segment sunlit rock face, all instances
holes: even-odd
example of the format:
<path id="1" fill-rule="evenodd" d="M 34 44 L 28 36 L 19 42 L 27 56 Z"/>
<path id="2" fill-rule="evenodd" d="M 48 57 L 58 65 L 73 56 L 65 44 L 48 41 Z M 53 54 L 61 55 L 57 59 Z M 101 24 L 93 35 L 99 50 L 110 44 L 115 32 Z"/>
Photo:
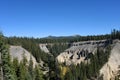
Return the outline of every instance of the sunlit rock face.
<path id="1" fill-rule="evenodd" d="M 58 63 L 65 63 L 67 65 L 75 64 L 76 65 L 82 63 L 80 62 L 84 62 L 89 61 L 89 57 L 92 53 L 94 55 L 97 49 L 97 47 L 103 47 L 107 46 L 107 43 L 108 45 L 110 41 L 108 40 L 100 40 L 98 41 L 86 41 L 73 43 L 71 44 L 72 46 L 68 49 L 63 52 L 58 56 L 57 55 L 56 61 L 57 59 Z"/>
<path id="2" fill-rule="evenodd" d="M 120 41 L 116 42 L 118 43 L 113 44 L 113 49 L 112 47 L 111 53 L 109 59 L 109 61 L 101 68 L 100 73 L 102 76 L 103 74 L 103 80 L 115 80 L 115 75 L 117 75 L 117 71 L 119 70 L 120 62 Z"/>
<path id="3" fill-rule="evenodd" d="M 47 44 L 39 44 L 40 49 L 46 53 L 49 53 L 49 51 L 47 47 L 46 48 Z"/>
<path id="4" fill-rule="evenodd" d="M 36 64 L 37 65 L 36 59 L 30 54 L 32 53 L 30 53 L 25 49 L 20 46 L 10 46 L 9 51 L 12 59 L 17 58 L 19 62 L 23 60 L 23 57 L 24 55 L 28 62 L 29 62 L 31 56 L 33 63 L 34 68 Z"/>
<path id="5" fill-rule="evenodd" d="M 58 56 L 57 56 L 56 60 L 60 63 L 65 63 L 67 65 L 75 64 L 76 65 L 81 63 L 82 62 L 90 61 L 88 57 L 89 57 L 90 54 L 94 55 L 96 53 L 97 47 L 102 47 L 104 50 L 104 47 L 108 45 L 109 41 L 105 40 L 102 40 L 98 41 L 88 41 L 73 43 L 71 47 L 63 52 Z M 115 76 L 117 75 L 118 70 L 120 70 L 119 66 L 120 68 L 120 42 L 119 40 L 115 40 L 114 40 L 112 45 L 111 43 L 111 47 L 110 56 L 108 60 L 108 62 L 106 62 L 106 63 L 100 70 L 100 76 L 104 77 L 103 78 L 103 80 L 115 80 Z"/>

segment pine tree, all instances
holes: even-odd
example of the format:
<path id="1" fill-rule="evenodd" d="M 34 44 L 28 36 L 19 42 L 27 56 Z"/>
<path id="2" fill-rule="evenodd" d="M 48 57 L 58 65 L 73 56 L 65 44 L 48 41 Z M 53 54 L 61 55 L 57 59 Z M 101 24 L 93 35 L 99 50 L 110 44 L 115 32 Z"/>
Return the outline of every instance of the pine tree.
<path id="1" fill-rule="evenodd" d="M 16 80 L 18 80 L 18 76 L 20 75 L 18 75 L 19 63 L 17 58 L 14 58 L 12 64 L 14 65 L 12 65 L 16 76 Z"/>
<path id="2" fill-rule="evenodd" d="M 28 69 L 27 64 L 27 60 L 25 56 L 23 54 L 23 59 L 20 63 L 18 71 L 18 76 L 19 74 L 18 79 L 19 80 L 25 80 L 27 76 L 25 75 L 28 75 L 27 67 Z"/>
<path id="3" fill-rule="evenodd" d="M 32 57 L 30 57 L 28 69 L 31 79 L 34 80 L 34 75 L 33 64 Z"/>
<path id="4" fill-rule="evenodd" d="M 2 40 L 0 40 L 0 50 L 2 62 L 3 74 L 4 76 L 2 77 L 6 80 L 13 80 L 17 79 L 15 78 L 15 74 L 11 64 L 12 64 L 11 61 L 10 55 L 8 51 L 8 46 L 4 44 Z"/>
<path id="5" fill-rule="evenodd" d="M 44 80 L 43 77 L 43 75 L 39 67 L 37 65 L 35 68 L 35 80 Z"/>

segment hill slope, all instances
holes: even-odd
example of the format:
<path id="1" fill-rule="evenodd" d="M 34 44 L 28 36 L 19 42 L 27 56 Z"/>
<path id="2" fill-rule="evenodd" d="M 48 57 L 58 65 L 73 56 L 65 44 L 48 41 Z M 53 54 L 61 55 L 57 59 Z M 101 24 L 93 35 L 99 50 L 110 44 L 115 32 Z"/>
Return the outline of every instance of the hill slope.
<path id="1" fill-rule="evenodd" d="M 19 62 L 20 61 L 23 60 L 23 57 L 24 55 L 29 63 L 30 57 L 32 57 L 33 63 L 34 68 L 36 64 L 37 65 L 36 59 L 32 56 L 30 52 L 29 52 L 25 49 L 20 46 L 10 46 L 10 50 L 9 48 L 10 52 L 10 54 L 12 58 L 13 60 L 13 58 L 17 58 Z"/>
<path id="2" fill-rule="evenodd" d="M 100 71 L 101 76 L 103 73 L 103 79 L 106 80 L 114 80 L 115 75 L 117 75 L 117 71 L 120 70 L 118 68 L 120 65 L 120 41 L 116 43 L 111 51 L 110 57 L 108 62 L 104 65 Z"/>

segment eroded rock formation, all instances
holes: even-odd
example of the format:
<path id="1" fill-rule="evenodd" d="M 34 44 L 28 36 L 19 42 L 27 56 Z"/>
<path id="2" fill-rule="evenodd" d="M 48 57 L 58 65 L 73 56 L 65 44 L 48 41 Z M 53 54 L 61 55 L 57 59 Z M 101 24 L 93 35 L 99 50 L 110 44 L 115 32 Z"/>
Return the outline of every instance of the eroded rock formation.
<path id="1" fill-rule="evenodd" d="M 101 40 L 97 41 L 88 41 L 78 42 L 71 44 L 72 46 L 68 49 L 63 52 L 57 57 L 57 61 L 60 63 L 65 63 L 67 65 L 75 64 L 76 65 L 81 63 L 82 62 L 87 60 L 90 54 L 95 54 L 95 53 L 97 49 L 97 47 L 104 47 L 111 42 L 109 41 L 111 40 Z"/>

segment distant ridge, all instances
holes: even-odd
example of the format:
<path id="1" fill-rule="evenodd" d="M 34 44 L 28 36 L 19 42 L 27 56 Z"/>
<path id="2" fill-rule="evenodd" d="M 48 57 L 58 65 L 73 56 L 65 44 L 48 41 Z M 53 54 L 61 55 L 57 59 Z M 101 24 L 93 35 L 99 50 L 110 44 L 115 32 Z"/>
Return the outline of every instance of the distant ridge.
<path id="1" fill-rule="evenodd" d="M 45 39 L 59 39 L 62 38 L 60 39 L 65 38 L 71 38 L 80 37 L 80 35 L 67 36 L 51 36 L 51 35 L 47 37 L 42 38 Z"/>

